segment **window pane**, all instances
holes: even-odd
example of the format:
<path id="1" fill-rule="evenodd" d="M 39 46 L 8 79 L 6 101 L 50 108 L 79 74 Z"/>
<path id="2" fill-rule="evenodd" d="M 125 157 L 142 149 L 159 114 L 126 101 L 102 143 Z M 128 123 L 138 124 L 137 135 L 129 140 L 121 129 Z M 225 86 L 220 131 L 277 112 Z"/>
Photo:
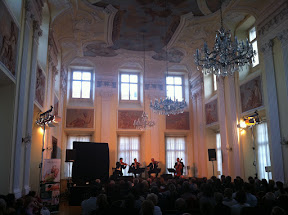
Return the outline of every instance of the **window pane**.
<path id="1" fill-rule="evenodd" d="M 174 77 L 175 85 L 182 85 L 182 78 L 180 77 Z"/>
<path id="2" fill-rule="evenodd" d="M 81 86 L 81 82 L 79 81 L 73 81 L 72 86 L 72 98 L 80 98 Z"/>
<path id="3" fill-rule="evenodd" d="M 82 98 L 90 98 L 90 80 L 89 82 L 87 81 L 82 81 Z"/>
<path id="4" fill-rule="evenodd" d="M 213 75 L 213 79 L 214 91 L 218 90 L 217 89 L 217 80 L 216 75 Z"/>
<path id="5" fill-rule="evenodd" d="M 130 83 L 138 83 L 138 75 L 130 75 Z"/>
<path id="6" fill-rule="evenodd" d="M 121 82 L 129 82 L 129 75 L 127 74 L 121 74 Z"/>
<path id="7" fill-rule="evenodd" d="M 129 84 L 121 84 L 121 100 L 129 100 Z"/>
<path id="8" fill-rule="evenodd" d="M 166 84 L 174 84 L 174 80 L 173 77 L 169 76 L 167 77 L 166 78 Z"/>
<path id="9" fill-rule="evenodd" d="M 254 41 L 252 44 L 253 50 L 257 51 L 256 52 L 256 55 L 254 57 L 254 63 L 252 60 L 252 65 L 253 67 L 259 64 L 259 59 L 258 52 L 257 41 Z"/>
<path id="10" fill-rule="evenodd" d="M 175 99 L 178 99 L 178 101 L 182 101 L 183 100 L 182 91 L 182 86 L 175 86 Z"/>
<path id="11" fill-rule="evenodd" d="M 130 84 L 130 100 L 138 100 L 138 88 L 137 84 Z"/>
<path id="12" fill-rule="evenodd" d="M 173 101 L 174 99 L 174 86 L 167 86 L 167 97 L 172 99 Z"/>
<path id="13" fill-rule="evenodd" d="M 73 72 L 73 80 L 81 80 L 81 72 Z"/>
<path id="14" fill-rule="evenodd" d="M 256 29 L 254 26 L 249 32 L 249 40 L 250 42 L 254 40 L 255 38 L 256 40 Z"/>
<path id="15" fill-rule="evenodd" d="M 82 80 L 91 80 L 91 73 L 89 72 L 83 72 L 82 75 Z"/>

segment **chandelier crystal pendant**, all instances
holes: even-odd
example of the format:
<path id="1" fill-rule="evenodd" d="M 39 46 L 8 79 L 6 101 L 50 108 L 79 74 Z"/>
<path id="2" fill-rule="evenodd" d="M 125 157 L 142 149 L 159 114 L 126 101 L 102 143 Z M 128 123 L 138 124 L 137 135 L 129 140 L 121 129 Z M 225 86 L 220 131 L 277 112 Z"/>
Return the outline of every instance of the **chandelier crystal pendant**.
<path id="1" fill-rule="evenodd" d="M 155 121 L 151 120 L 148 120 L 148 115 L 147 115 L 144 110 L 141 116 L 141 117 L 136 120 L 135 119 L 133 124 L 136 129 L 140 130 L 144 130 L 148 129 L 152 127 L 156 124 Z M 143 47 L 144 51 L 143 66 L 143 86 L 145 86 L 145 62 L 146 64 L 145 57 L 145 48 L 144 31 L 143 34 Z M 143 103 L 144 109 L 145 111 L 145 96 L 144 94 Z M 145 93 L 145 88 L 144 91 Z"/>
<path id="2" fill-rule="evenodd" d="M 151 99 L 150 106 L 151 110 L 152 109 L 154 113 L 157 113 L 163 115 L 174 115 L 178 114 L 183 113 L 185 108 L 187 107 L 187 103 L 184 100 L 180 102 L 178 100 L 174 101 L 170 98 L 165 98 L 163 101 L 162 97 L 160 100 L 156 99 L 155 100 L 154 105 Z"/>
<path id="3" fill-rule="evenodd" d="M 136 120 L 135 119 L 133 124 L 136 129 L 140 130 L 144 130 L 148 129 L 152 127 L 156 124 L 155 121 L 151 120 L 148 120 L 148 115 L 144 112 L 146 111 L 143 111 L 142 116 Z"/>
<path id="4" fill-rule="evenodd" d="M 217 31 L 215 39 L 215 43 L 213 49 L 210 51 L 207 46 L 207 44 L 205 41 L 202 51 L 196 50 L 196 54 L 194 54 L 194 59 L 197 66 L 197 70 L 201 69 L 204 74 L 209 74 L 211 73 L 217 76 L 223 76 L 232 75 L 235 71 L 239 71 L 243 65 L 249 64 L 253 61 L 254 63 L 254 57 L 257 53 L 253 51 L 252 44 L 250 44 L 247 38 L 245 42 L 238 42 L 237 37 L 235 37 L 234 43 L 231 39 L 231 35 L 230 30 L 226 31 L 223 26 L 222 9 L 222 3 L 220 9 L 221 21 L 221 28 Z"/>

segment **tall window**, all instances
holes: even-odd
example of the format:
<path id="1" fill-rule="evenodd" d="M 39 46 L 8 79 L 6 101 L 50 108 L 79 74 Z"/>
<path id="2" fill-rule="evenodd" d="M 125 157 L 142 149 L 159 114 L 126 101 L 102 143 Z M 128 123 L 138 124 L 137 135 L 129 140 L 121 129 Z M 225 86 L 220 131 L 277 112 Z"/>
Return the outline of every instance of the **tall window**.
<path id="1" fill-rule="evenodd" d="M 182 101 L 183 99 L 183 80 L 182 76 L 167 76 L 166 79 L 166 95 L 169 99 L 170 98 L 175 101 L 175 100 Z"/>
<path id="2" fill-rule="evenodd" d="M 175 163 L 177 158 L 182 158 L 184 164 L 186 167 L 185 162 L 185 137 L 166 137 L 166 167 L 169 168 L 174 168 Z M 185 170 L 185 168 L 183 169 Z M 183 172 L 185 173 L 185 171 Z"/>
<path id="3" fill-rule="evenodd" d="M 72 76 L 72 98 L 91 98 L 91 82 L 92 78 L 91 76 L 91 72 L 85 71 L 73 71 Z"/>
<path id="4" fill-rule="evenodd" d="M 216 75 L 213 74 L 212 77 L 213 75 L 213 88 L 215 92 L 217 89 L 217 79 Z"/>
<path id="5" fill-rule="evenodd" d="M 85 142 L 90 142 L 91 138 L 91 136 L 68 136 L 67 139 L 67 145 L 66 149 L 73 149 L 73 143 L 74 141 Z M 64 176 L 67 177 L 72 177 L 72 162 L 67 162 L 65 163 Z"/>
<path id="6" fill-rule="evenodd" d="M 119 158 L 123 158 L 123 162 L 124 162 L 130 165 L 134 162 L 134 158 L 137 158 L 138 162 L 140 158 L 140 137 L 138 136 L 119 136 L 118 149 L 118 161 L 119 159 Z M 127 166 L 126 169 L 123 170 L 123 175 L 128 175 L 129 166 Z"/>
<path id="7" fill-rule="evenodd" d="M 257 157 L 258 175 L 259 179 L 272 179 L 272 175 L 271 171 L 270 173 L 265 172 L 265 167 L 267 166 L 271 166 L 270 156 L 269 143 L 268 136 L 267 123 L 263 123 L 256 126 L 256 141 Z"/>
<path id="8" fill-rule="evenodd" d="M 120 100 L 128 100 L 135 101 L 139 100 L 139 79 L 138 74 L 121 73 L 120 76 Z"/>
<path id="9" fill-rule="evenodd" d="M 252 67 L 254 67 L 258 65 L 259 63 L 258 48 L 257 43 L 257 39 L 256 30 L 255 26 L 253 27 L 249 30 L 249 40 L 252 45 L 253 49 L 256 53 L 255 57 L 254 58 L 254 63 L 252 60 Z"/>
<path id="10" fill-rule="evenodd" d="M 217 152 L 216 150 L 217 156 L 217 169 L 220 173 L 220 177 L 222 174 L 222 158 L 221 143 L 221 138 L 220 133 L 217 133 L 216 136 L 216 144 Z"/>

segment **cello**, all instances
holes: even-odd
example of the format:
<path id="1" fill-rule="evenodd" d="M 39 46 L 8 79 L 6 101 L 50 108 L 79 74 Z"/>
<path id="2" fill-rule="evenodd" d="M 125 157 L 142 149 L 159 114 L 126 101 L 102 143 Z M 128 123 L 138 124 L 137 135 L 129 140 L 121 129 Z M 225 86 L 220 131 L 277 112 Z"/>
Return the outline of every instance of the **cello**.
<path id="1" fill-rule="evenodd" d="M 175 171 L 174 176 L 180 177 L 182 173 L 183 166 L 181 162 L 182 161 L 182 157 L 179 162 L 176 166 L 176 168 L 175 166 L 176 172 Z"/>

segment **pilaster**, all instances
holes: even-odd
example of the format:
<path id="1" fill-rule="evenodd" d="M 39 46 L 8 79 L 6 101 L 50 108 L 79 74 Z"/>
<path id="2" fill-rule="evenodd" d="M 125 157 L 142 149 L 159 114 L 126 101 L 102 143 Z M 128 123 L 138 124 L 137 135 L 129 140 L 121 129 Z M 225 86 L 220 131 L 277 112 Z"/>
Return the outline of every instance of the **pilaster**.
<path id="1" fill-rule="evenodd" d="M 224 87 L 224 78 L 222 77 L 219 77 L 217 78 L 217 82 L 218 106 L 219 123 L 220 129 L 221 143 L 222 159 L 222 174 L 226 175 L 230 175 L 229 166 L 229 157 L 227 149 L 229 149 L 230 148 L 227 135 L 227 131 L 226 114 L 225 100 Z"/>
<path id="2" fill-rule="evenodd" d="M 267 92 L 268 97 L 267 106 L 268 111 L 267 117 L 270 127 L 270 135 L 269 137 L 271 157 L 272 169 L 272 176 L 274 180 L 279 181 L 284 181 L 284 170 L 282 149 L 280 144 L 281 140 L 281 136 L 279 112 L 277 92 L 275 75 L 274 66 L 273 54 L 272 52 L 273 44 L 272 40 L 268 41 L 268 42 L 261 44 L 261 51 L 264 55 L 265 69 Z"/>

